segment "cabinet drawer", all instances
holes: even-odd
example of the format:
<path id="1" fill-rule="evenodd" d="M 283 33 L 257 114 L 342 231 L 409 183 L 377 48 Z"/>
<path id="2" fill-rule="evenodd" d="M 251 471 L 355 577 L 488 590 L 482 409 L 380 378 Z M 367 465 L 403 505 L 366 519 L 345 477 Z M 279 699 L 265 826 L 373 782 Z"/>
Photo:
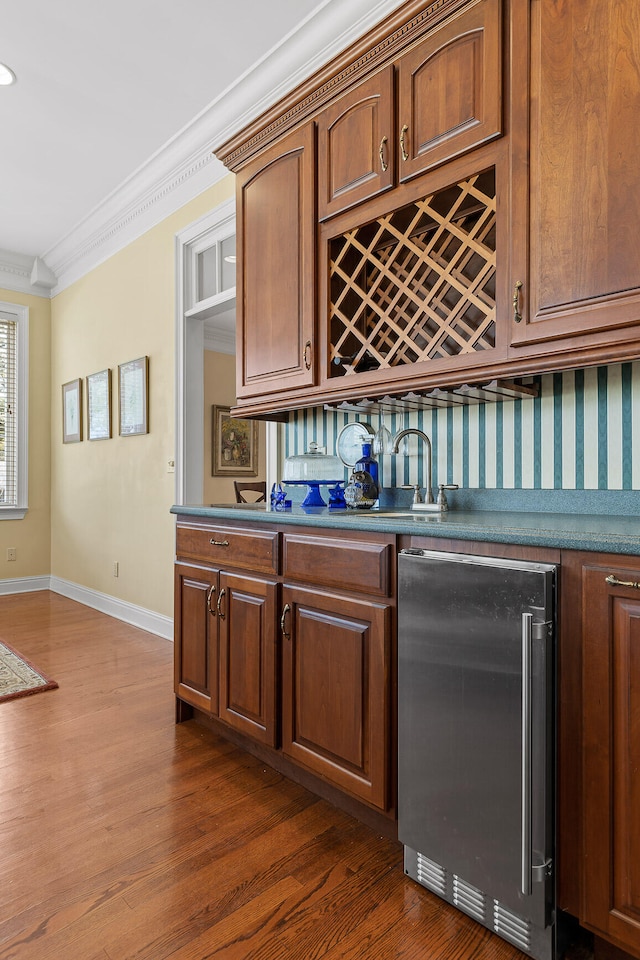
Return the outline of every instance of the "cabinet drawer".
<path id="1" fill-rule="evenodd" d="M 317 537 L 285 534 L 283 540 L 283 576 L 287 579 L 308 581 L 318 586 L 339 588 L 350 591 L 359 591 L 378 596 L 390 596 L 391 544 L 341 538 Z"/>
<path id="2" fill-rule="evenodd" d="M 251 570 L 257 572 L 278 574 L 278 533 L 260 529 L 242 529 L 218 525 L 209 525 L 205 526 L 178 522 L 176 533 L 176 553 L 179 558 L 189 559 L 220 566 Z"/>

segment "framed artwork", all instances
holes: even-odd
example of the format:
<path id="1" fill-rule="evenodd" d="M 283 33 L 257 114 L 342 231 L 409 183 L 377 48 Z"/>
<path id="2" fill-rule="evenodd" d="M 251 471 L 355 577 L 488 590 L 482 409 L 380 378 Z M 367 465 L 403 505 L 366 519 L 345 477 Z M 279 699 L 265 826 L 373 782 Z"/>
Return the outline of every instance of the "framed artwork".
<path id="1" fill-rule="evenodd" d="M 148 379 L 149 358 L 145 356 L 119 365 L 118 370 L 119 426 L 119 436 L 131 436 L 149 433 L 148 418 L 149 377 Z"/>
<path id="2" fill-rule="evenodd" d="M 82 440 L 82 380 L 78 378 L 62 385 L 63 420 L 63 443 L 74 443 Z"/>
<path id="3" fill-rule="evenodd" d="M 86 377 L 87 403 L 87 440 L 98 440 L 111 438 L 112 434 L 111 405 L 111 369 L 106 369 Z"/>
<path id="4" fill-rule="evenodd" d="M 243 419 L 239 419 L 231 416 L 229 407 L 212 405 L 212 476 L 255 477 L 258 473 L 258 423 Z"/>

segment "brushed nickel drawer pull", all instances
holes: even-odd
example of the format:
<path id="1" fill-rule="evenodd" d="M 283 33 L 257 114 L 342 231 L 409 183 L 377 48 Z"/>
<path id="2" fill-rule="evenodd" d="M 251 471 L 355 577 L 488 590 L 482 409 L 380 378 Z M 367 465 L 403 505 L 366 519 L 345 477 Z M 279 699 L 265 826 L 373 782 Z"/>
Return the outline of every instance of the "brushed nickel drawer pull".
<path id="1" fill-rule="evenodd" d="M 380 143 L 379 152 L 380 163 L 382 172 L 386 172 L 388 168 L 388 164 L 385 162 L 384 153 L 384 148 L 387 142 L 387 137 L 384 135 Z"/>
<path id="2" fill-rule="evenodd" d="M 514 322 L 519 323 L 522 321 L 522 314 L 519 309 L 519 299 L 520 291 L 523 285 L 522 281 L 516 281 L 514 288 L 513 300 Z"/>
<path id="3" fill-rule="evenodd" d="M 402 128 L 400 138 L 400 144 L 401 148 L 402 158 L 405 162 L 409 159 L 409 155 L 406 150 L 405 141 L 405 136 L 409 128 L 405 123 Z"/>
<path id="4" fill-rule="evenodd" d="M 226 595 L 226 589 L 223 587 L 219 594 L 216 607 L 218 615 L 223 621 L 225 618 L 225 614 L 221 608 L 221 603 L 223 599 Z"/>
<path id="5" fill-rule="evenodd" d="M 280 621 L 281 631 L 284 638 L 288 640 L 290 639 L 290 633 L 286 629 L 286 618 L 291 609 L 289 604 L 285 604 L 282 613 Z"/>
<path id="6" fill-rule="evenodd" d="M 227 540 L 218 541 L 212 538 L 209 541 L 211 545 L 215 546 L 219 546 L 228 547 L 229 545 L 229 541 Z"/>
<path id="7" fill-rule="evenodd" d="M 212 595 L 216 588 L 215 585 L 211 585 L 208 591 L 206 601 L 207 607 L 210 614 L 214 616 L 214 612 L 211 605 L 211 599 Z"/>
<path id="8" fill-rule="evenodd" d="M 632 581 L 622 581 L 618 579 L 613 575 L 609 575 L 605 580 L 606 583 L 613 586 L 620 586 L 627 587 L 640 590 L 640 582 Z"/>

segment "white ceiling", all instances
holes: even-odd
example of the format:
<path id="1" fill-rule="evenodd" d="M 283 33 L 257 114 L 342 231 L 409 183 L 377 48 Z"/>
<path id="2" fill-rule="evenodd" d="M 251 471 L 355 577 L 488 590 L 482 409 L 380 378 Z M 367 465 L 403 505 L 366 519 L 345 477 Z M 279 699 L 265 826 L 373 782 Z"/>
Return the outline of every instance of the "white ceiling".
<path id="1" fill-rule="evenodd" d="M 209 104 L 315 10 L 325 7 L 330 0 L 245 0 L 234 4 L 217 0 L 110 0 L 101 4 L 85 0 L 30 0 L 9 0 L 3 5 L 0 29 L 0 58 L 17 74 L 17 84 L 0 88 L 0 250 L 40 257 Z"/>
<path id="2" fill-rule="evenodd" d="M 0 88 L 0 287 L 52 297 L 227 174 L 213 151 L 407 0 L 243 0 L 234 4 L 213 0 L 109 0 L 101 5 L 90 0 L 6 0 L 0 19 L 0 59 L 16 73 L 17 84 Z"/>

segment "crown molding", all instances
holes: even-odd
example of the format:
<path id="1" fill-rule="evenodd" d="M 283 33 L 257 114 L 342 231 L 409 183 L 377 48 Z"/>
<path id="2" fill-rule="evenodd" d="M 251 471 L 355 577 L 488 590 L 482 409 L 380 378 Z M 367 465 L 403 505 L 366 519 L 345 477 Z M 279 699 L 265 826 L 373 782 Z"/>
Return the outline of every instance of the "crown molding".
<path id="1" fill-rule="evenodd" d="M 312 13 L 161 148 L 41 257 L 58 280 L 50 295 L 56 295 L 228 174 L 213 152 L 215 145 L 225 142 L 373 26 L 402 5 L 407 0 L 349 0 L 325 0 Z"/>
<path id="2" fill-rule="evenodd" d="M 55 279 L 38 258 L 8 251 L 0 250 L 0 288 L 19 293 L 49 298 L 51 294 L 51 288 L 55 282 Z"/>
<path id="3" fill-rule="evenodd" d="M 382 3 L 376 7 L 374 17 L 360 19 L 354 29 L 343 33 L 331 56 L 325 56 L 329 47 L 313 63 L 314 70 L 310 75 L 305 68 L 296 76 L 290 73 L 290 79 L 298 82 L 283 84 L 278 99 L 263 102 L 258 117 L 245 116 L 239 130 L 237 124 L 227 140 L 215 143 L 215 153 L 228 168 L 236 172 L 255 155 L 289 130 L 315 114 L 346 89 L 356 84 L 396 56 L 438 22 L 463 5 L 468 0 L 406 0 L 402 3 L 388 2 L 385 18 L 378 16 Z"/>
<path id="4" fill-rule="evenodd" d="M 229 90 L 223 101 L 227 114 L 226 123 L 222 115 L 213 143 L 216 152 L 237 134 L 329 63 L 382 21 L 400 8 L 408 4 L 409 0 L 378 0 L 374 2 L 363 0 L 351 0 L 348 4 L 341 0 L 325 0 L 324 4 L 314 12 L 238 81 L 237 85 Z"/>
<path id="5" fill-rule="evenodd" d="M 182 143 L 176 138 L 152 158 L 111 194 L 68 234 L 47 251 L 42 258 L 58 277 L 58 281 L 52 292 L 53 297 L 139 237 L 227 175 L 227 171 L 212 153 L 210 147 L 203 147 L 184 156 L 190 137 L 186 136 Z"/>

